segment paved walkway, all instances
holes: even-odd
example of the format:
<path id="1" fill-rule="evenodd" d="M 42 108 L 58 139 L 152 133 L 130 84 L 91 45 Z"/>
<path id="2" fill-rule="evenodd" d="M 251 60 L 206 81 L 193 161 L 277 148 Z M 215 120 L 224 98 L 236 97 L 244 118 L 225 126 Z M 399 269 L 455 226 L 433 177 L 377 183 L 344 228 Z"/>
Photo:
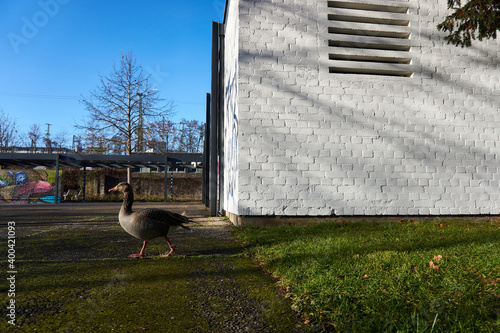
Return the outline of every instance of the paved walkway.
<path id="1" fill-rule="evenodd" d="M 16 226 L 16 264 L 24 268 L 23 273 L 31 277 L 20 276 L 17 283 L 26 286 L 18 286 L 17 305 L 17 331 L 30 331 L 40 327 L 66 331 L 76 324 L 81 332 L 88 329 L 106 331 L 110 329 L 124 332 L 142 330 L 165 332 L 301 332 L 306 330 L 290 308 L 290 304 L 276 288 L 276 281 L 267 275 L 245 255 L 243 247 L 232 236 L 233 227 L 226 219 L 207 217 L 208 211 L 201 203 L 151 203 L 135 202 L 134 209 L 156 207 L 186 214 L 194 221 L 191 233 L 180 229 L 169 235 L 176 248 L 174 256 L 160 259 L 159 255 L 167 251 L 167 244 L 161 239 L 152 240 L 146 249 L 147 259 L 128 259 L 127 254 L 139 252 L 142 242 L 129 235 L 118 226 L 117 216 L 121 203 L 112 202 L 108 203 L 72 203 L 36 205 L 0 204 L 0 226 L 6 230 L 7 222 L 14 221 Z M 109 302 L 101 304 L 99 308 L 106 308 L 108 319 L 94 314 L 85 316 L 86 320 L 73 319 L 75 310 L 81 319 L 81 313 L 94 312 L 89 308 L 90 300 L 98 291 L 92 284 L 94 277 L 90 272 L 82 272 L 82 280 L 89 273 L 87 288 L 75 287 L 75 297 L 69 305 L 63 305 L 58 298 L 67 298 L 66 294 L 57 295 L 67 279 L 72 280 L 74 276 L 64 276 L 65 268 L 84 270 L 101 269 L 105 272 L 115 272 L 118 265 L 121 276 L 128 276 L 123 285 L 122 295 L 109 296 Z M 174 316 L 163 316 L 152 310 L 144 311 L 134 323 L 130 323 L 130 319 L 121 321 L 120 315 L 137 302 L 144 302 L 144 298 L 158 298 L 160 309 L 167 309 L 175 305 L 177 311 L 185 314 Z M 165 282 L 159 285 L 152 281 L 148 295 L 142 293 L 139 299 L 134 300 L 133 288 L 144 288 L 145 268 L 155 271 Z M 36 287 L 44 281 L 41 271 L 49 278 L 50 269 L 55 263 L 61 273 L 59 287 L 42 291 Z M 119 297 L 125 297 L 127 304 L 123 304 L 123 309 L 117 309 L 112 301 Z M 170 289 L 168 298 L 160 297 L 167 285 Z M 0 241 L 5 244 L 7 232 L 2 232 Z M 7 304 L 6 295 L 2 295 L 1 301 Z M 2 322 L 0 328 L 12 328 Z M 53 304 L 36 306 L 37 302 Z M 3 319 L 6 306 L 1 309 Z M 46 315 L 52 315 L 52 319 L 44 319 Z M 54 313 L 48 313 L 55 308 L 59 309 Z"/>

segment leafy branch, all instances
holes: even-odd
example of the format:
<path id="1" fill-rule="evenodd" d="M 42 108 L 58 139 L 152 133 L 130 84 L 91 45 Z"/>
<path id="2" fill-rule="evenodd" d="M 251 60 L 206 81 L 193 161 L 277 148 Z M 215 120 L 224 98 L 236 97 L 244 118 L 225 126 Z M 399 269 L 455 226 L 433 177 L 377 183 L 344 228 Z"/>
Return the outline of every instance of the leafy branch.
<path id="1" fill-rule="evenodd" d="M 500 30 L 500 0 L 472 0 L 463 5 L 461 0 L 448 0 L 448 9 L 452 9 L 455 11 L 446 17 L 446 19 L 437 26 L 437 29 L 449 33 L 444 38 L 447 42 L 456 46 L 467 47 L 471 46 L 473 40 L 496 39 L 497 35 L 497 30 Z"/>

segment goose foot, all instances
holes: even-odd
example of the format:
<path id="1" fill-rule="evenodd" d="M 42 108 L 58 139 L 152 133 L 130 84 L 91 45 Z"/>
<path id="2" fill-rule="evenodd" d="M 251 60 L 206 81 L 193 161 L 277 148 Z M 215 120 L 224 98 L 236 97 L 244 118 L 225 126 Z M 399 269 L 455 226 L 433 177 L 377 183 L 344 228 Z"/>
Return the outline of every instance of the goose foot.
<path id="1" fill-rule="evenodd" d="M 144 257 L 144 253 L 146 246 L 148 242 L 146 239 L 143 244 L 143 246 L 140 252 L 141 253 L 136 254 L 132 254 L 127 257 L 134 258 L 142 258 Z"/>
<path id="2" fill-rule="evenodd" d="M 175 247 L 173 246 L 171 246 L 170 249 L 169 253 L 168 253 L 164 255 L 161 256 L 163 257 L 167 257 L 172 254 L 175 250 Z"/>
<path id="3" fill-rule="evenodd" d="M 166 241 L 169 246 L 170 250 L 168 254 L 164 255 L 161 256 L 163 257 L 167 257 L 175 251 L 175 247 L 172 244 L 169 238 L 167 237 L 169 236 L 166 236 L 164 237 Z"/>

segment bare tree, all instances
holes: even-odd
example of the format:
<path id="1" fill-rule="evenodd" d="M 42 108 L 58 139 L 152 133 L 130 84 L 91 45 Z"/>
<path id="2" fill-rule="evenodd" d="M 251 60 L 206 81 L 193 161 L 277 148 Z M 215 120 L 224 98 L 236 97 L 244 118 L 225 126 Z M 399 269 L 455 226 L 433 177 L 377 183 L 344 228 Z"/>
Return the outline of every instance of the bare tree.
<path id="1" fill-rule="evenodd" d="M 197 153 L 201 153 L 203 149 L 203 145 L 205 128 L 205 123 L 194 120 L 190 120 L 182 119 L 180 123 L 176 124 L 169 120 L 164 119 L 149 124 L 147 133 L 148 145 L 153 151 L 163 153 L 174 152 Z"/>
<path id="2" fill-rule="evenodd" d="M 177 147 L 178 139 L 178 132 L 175 124 L 171 121 L 162 116 L 162 120 L 151 122 L 148 127 L 147 135 L 149 147 L 153 149 L 154 152 L 166 153 L 176 151 Z"/>
<path id="3" fill-rule="evenodd" d="M 114 150 L 118 147 L 123 147 L 122 153 L 129 155 L 135 152 L 141 152 L 144 148 L 144 124 L 173 112 L 173 104 L 160 98 L 158 92 L 149 81 L 150 75 L 145 76 L 141 66 L 137 65 L 135 56 L 130 52 L 122 55 L 119 66 L 113 65 L 113 72 L 108 77 L 100 76 L 100 85 L 90 93 L 90 97 L 81 99 L 89 114 L 88 118 L 83 125 L 76 126 L 85 130 L 85 134 L 91 141 L 102 140 L 105 146 Z M 130 169 L 127 177 L 130 182 Z"/>
<path id="4" fill-rule="evenodd" d="M 31 151 L 36 152 L 37 150 L 37 146 L 41 138 L 42 138 L 42 134 L 40 129 L 40 125 L 35 123 L 36 124 L 31 125 L 30 129 L 28 133 L 29 145 L 30 145 Z"/>
<path id="5" fill-rule="evenodd" d="M 65 131 L 61 131 L 60 133 L 59 131 L 51 142 L 53 147 L 62 148 L 67 145 L 67 134 Z"/>
<path id="6" fill-rule="evenodd" d="M 85 133 L 80 137 L 83 142 L 84 152 L 91 154 L 107 154 L 110 149 L 106 147 L 101 135 L 97 130 L 90 128 L 85 129 Z M 121 150 L 118 154 L 122 152 Z"/>
<path id="7" fill-rule="evenodd" d="M 181 128 L 179 148 L 179 151 L 190 153 L 198 153 L 202 152 L 205 127 L 205 123 L 201 123 L 196 120 L 190 120 L 182 119 L 181 122 L 182 127 Z"/>
<path id="8" fill-rule="evenodd" d="M 16 120 L 12 119 L 5 113 L 3 109 L 0 109 L 0 151 L 6 152 L 13 147 L 18 143 L 18 135 L 16 127 Z"/>

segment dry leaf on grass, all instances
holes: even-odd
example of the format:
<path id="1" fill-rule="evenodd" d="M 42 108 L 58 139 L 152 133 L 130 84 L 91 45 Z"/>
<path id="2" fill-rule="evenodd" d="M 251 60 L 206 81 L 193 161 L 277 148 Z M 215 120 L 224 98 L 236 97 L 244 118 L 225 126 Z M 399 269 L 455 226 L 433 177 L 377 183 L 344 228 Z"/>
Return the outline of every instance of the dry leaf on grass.
<path id="1" fill-rule="evenodd" d="M 438 261 L 442 259 L 442 255 L 436 255 L 436 257 L 435 255 L 433 259 L 436 261 Z"/>
<path id="2" fill-rule="evenodd" d="M 481 277 L 480 280 L 482 283 L 489 284 L 496 284 L 498 281 L 494 279 L 488 279 Z"/>
<path id="3" fill-rule="evenodd" d="M 415 220 L 411 219 L 407 220 L 403 218 L 403 219 L 398 220 L 397 222 L 400 223 L 411 223 L 418 224 L 419 222 Z"/>
<path id="4" fill-rule="evenodd" d="M 429 268 L 432 269 L 437 269 L 435 270 L 439 269 L 439 266 L 434 264 L 434 263 L 435 262 L 431 261 L 429 263 Z"/>

